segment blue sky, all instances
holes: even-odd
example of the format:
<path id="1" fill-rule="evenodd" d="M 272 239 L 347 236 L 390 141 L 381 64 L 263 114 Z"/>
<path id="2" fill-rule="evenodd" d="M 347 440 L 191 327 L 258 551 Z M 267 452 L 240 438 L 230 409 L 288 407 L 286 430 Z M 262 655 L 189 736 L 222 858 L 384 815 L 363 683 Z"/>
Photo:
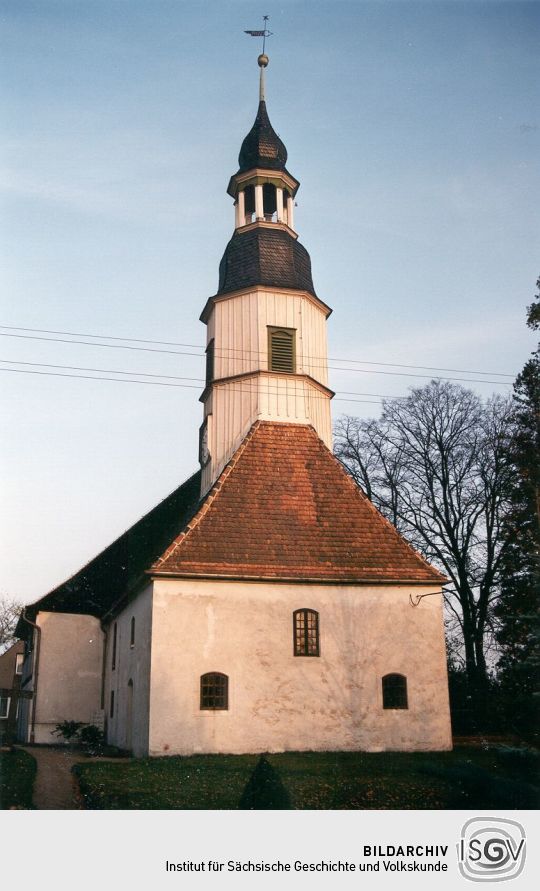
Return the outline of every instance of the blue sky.
<path id="1" fill-rule="evenodd" d="M 260 26 L 262 12 L 270 14 L 268 106 L 272 123 L 288 146 L 290 171 L 301 180 L 295 225 L 312 258 L 316 290 L 335 310 L 329 322 L 330 357 L 517 374 L 535 343 L 524 325 L 524 309 L 534 294 L 537 275 L 539 98 L 537 85 L 538 3 L 271 2 L 262 7 L 252 2 L 195 3 L 127 0 L 4 2 L 0 7 L 2 29 L 0 111 L 4 136 L 0 155 L 2 325 L 204 344 L 199 312 L 217 286 L 218 264 L 233 227 L 233 207 L 225 189 L 256 111 L 259 43 L 242 32 Z M 195 469 L 201 409 L 198 387 L 170 388 L 2 372 L 0 461 L 3 476 L 0 590 L 32 600 L 73 572 Z M 0 337 L 0 360 L 34 362 L 202 378 L 202 356 L 158 354 Z M 332 370 L 335 390 L 400 396 L 423 379 L 370 373 Z M 377 414 L 378 404 L 334 402 L 334 413 Z M 473 383 L 483 397 L 509 388 Z"/>

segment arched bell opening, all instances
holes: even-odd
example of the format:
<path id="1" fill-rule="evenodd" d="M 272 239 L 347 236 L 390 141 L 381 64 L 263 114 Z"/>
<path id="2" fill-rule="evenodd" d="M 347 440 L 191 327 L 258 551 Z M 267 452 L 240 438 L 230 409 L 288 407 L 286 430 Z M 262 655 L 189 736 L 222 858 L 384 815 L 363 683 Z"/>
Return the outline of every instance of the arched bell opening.
<path id="1" fill-rule="evenodd" d="M 293 229 L 293 198 L 291 193 L 288 189 L 277 186 L 273 183 L 249 184 L 238 191 L 235 203 L 235 211 L 236 217 L 235 224 L 237 228 L 259 221 L 284 223 Z"/>
<path id="2" fill-rule="evenodd" d="M 243 190 L 244 200 L 244 220 L 243 224 L 246 225 L 254 220 L 255 208 L 255 189 L 253 185 L 249 185 Z"/>
<path id="3" fill-rule="evenodd" d="M 263 211 L 265 222 L 277 222 L 277 207 L 276 186 L 270 183 L 263 184 Z"/>

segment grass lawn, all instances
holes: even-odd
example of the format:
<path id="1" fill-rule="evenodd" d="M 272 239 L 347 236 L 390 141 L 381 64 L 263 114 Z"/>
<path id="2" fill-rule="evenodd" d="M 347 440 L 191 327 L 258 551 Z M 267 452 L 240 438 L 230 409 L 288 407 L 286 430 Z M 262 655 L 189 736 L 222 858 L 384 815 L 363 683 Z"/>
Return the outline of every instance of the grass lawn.
<path id="1" fill-rule="evenodd" d="M 281 784 L 289 798 L 291 807 L 298 809 L 387 809 L 536 808 L 539 802 L 538 777 L 538 757 L 531 753 L 497 747 L 486 751 L 476 747 L 461 747 L 447 753 L 285 753 L 266 756 L 273 771 L 273 784 Z M 133 759 L 127 762 L 99 762 L 78 765 L 74 768 L 88 809 L 237 809 L 243 792 L 251 777 L 259 759 L 254 755 L 201 755 L 197 756 L 147 759 Z"/>
<path id="2" fill-rule="evenodd" d="M 22 808 L 27 809 L 32 808 L 32 799 L 33 785 L 36 772 L 36 761 L 30 754 L 21 750 L 0 752 L 0 809 Z"/>

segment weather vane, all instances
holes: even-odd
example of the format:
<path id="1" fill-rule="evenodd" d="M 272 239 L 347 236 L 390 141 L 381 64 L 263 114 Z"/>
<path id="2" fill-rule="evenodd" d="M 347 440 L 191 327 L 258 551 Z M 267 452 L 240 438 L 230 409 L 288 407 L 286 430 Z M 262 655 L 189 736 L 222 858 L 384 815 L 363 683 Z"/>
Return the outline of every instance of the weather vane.
<path id="1" fill-rule="evenodd" d="M 265 52 L 265 46 L 266 38 L 272 35 L 272 33 L 267 27 L 269 16 L 264 14 L 263 18 L 264 28 L 260 30 L 245 30 L 244 33 L 254 37 L 263 37 L 262 52 L 257 59 L 260 70 L 259 96 L 260 100 L 263 101 L 265 100 L 264 69 L 268 66 L 269 59 Z"/>
<path id="2" fill-rule="evenodd" d="M 272 33 L 267 27 L 267 23 L 269 19 L 269 15 L 264 15 L 263 18 L 264 26 L 262 30 L 245 30 L 244 33 L 254 37 L 263 37 L 262 53 L 264 56 L 265 52 L 265 44 L 266 38 L 272 35 Z"/>

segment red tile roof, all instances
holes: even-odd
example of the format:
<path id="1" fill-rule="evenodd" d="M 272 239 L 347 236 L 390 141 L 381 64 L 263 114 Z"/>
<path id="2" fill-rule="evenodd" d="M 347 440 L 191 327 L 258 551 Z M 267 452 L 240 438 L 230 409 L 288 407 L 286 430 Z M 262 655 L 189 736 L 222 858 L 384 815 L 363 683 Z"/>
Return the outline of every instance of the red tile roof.
<path id="1" fill-rule="evenodd" d="M 257 422 L 231 460 L 193 518 L 152 567 L 152 572 L 177 575 L 334 581 L 339 582 L 416 582 L 440 585 L 445 579 L 418 554 L 374 507 L 310 426 L 283 423 Z"/>

